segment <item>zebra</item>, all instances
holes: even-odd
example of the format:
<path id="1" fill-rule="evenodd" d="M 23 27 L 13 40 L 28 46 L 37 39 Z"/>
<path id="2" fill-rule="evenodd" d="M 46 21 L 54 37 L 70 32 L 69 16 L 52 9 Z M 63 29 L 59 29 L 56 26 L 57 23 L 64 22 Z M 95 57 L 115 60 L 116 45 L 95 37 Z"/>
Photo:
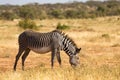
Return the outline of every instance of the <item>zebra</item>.
<path id="1" fill-rule="evenodd" d="M 37 32 L 30 30 L 26 30 L 20 34 L 18 38 L 18 42 L 19 46 L 18 54 L 16 56 L 14 66 L 13 68 L 15 72 L 16 70 L 17 63 L 21 55 L 22 55 L 22 70 L 24 70 L 24 63 L 31 50 L 37 53 L 43 54 L 51 51 L 51 68 L 53 68 L 54 64 L 54 58 L 56 55 L 57 59 L 57 60 L 60 66 L 61 66 L 61 62 L 60 51 L 62 50 L 66 51 L 65 52 L 69 57 L 69 62 L 71 65 L 72 66 L 77 66 L 79 63 L 79 58 L 77 54 L 80 52 L 81 48 L 78 48 L 77 46 L 71 38 L 63 32 L 59 30 L 54 30 L 50 32 L 44 33 Z M 23 52 L 23 56 L 22 54 Z"/>

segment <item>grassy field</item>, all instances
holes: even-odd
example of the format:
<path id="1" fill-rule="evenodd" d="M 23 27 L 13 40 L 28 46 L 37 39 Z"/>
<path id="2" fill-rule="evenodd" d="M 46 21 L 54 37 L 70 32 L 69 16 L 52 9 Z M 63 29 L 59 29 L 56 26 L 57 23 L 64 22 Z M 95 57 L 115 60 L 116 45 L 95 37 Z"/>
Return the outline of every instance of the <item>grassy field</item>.
<path id="1" fill-rule="evenodd" d="M 20 29 L 17 25 L 18 21 L 8 21 L 0 20 L 0 80 L 120 80 L 120 20 L 118 20 L 118 17 L 113 16 L 115 17 L 110 17 L 91 19 L 76 19 L 58 20 L 54 19 L 50 20 L 35 20 L 36 24 L 39 26 L 41 26 L 38 31 L 41 32 L 47 32 L 51 31 L 55 29 L 58 23 L 65 24 L 71 26 L 71 29 L 62 31 L 67 34 L 74 40 L 78 47 L 81 47 L 82 49 L 79 55 L 80 57 L 80 66 L 74 69 L 70 67 L 68 56 L 64 53 L 66 52 L 61 51 L 62 65 L 62 67 L 60 68 L 56 59 L 55 60 L 55 64 L 54 69 L 51 69 L 50 63 L 50 59 L 51 59 L 50 53 L 42 54 L 37 54 L 31 51 L 29 56 L 27 58 L 25 64 L 25 71 L 22 71 L 21 66 L 21 58 L 19 61 L 17 66 L 17 70 L 15 73 L 13 70 L 14 61 L 18 50 L 18 42 L 17 44 L 18 35 L 25 30 Z"/>

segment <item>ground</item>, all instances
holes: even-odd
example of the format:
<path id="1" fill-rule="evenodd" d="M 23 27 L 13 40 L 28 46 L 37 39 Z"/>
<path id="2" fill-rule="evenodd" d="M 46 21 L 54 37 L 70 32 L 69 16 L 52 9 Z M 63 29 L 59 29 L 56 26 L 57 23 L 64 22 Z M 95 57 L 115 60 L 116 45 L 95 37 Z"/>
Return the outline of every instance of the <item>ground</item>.
<path id="1" fill-rule="evenodd" d="M 39 79 L 44 80 L 48 79 L 49 80 L 55 80 L 61 78 L 60 80 L 109 80 L 119 80 L 120 78 L 120 27 L 120 20 L 118 20 L 118 16 L 117 16 L 112 17 L 99 18 L 91 19 L 64 19 L 58 20 L 54 19 L 50 20 L 35 20 L 36 24 L 41 27 L 36 31 L 43 32 L 47 32 L 51 31 L 55 29 L 57 24 L 59 23 L 64 24 L 71 26 L 71 29 L 67 30 L 63 30 L 66 34 L 74 40 L 77 45 L 77 46 L 82 48 L 81 52 L 79 53 L 80 59 L 80 66 L 78 69 L 74 70 L 70 67 L 69 60 L 69 59 L 65 52 L 61 51 L 62 64 L 62 68 L 59 68 L 59 64 L 55 58 L 55 66 L 54 72 L 52 69 L 51 71 L 50 61 L 51 57 L 50 52 L 45 54 L 37 54 L 31 51 L 25 62 L 25 70 L 26 71 L 22 72 L 21 67 L 21 57 L 19 60 L 17 67 L 17 73 L 12 72 L 16 54 L 17 54 L 18 50 L 18 45 L 17 41 L 18 37 L 19 34 L 24 31 L 18 27 L 18 21 L 10 21 L 0 20 L 0 75 L 1 73 L 0 79 L 3 80 L 16 80 L 18 76 L 19 78 L 20 76 L 19 80 L 27 80 L 27 78 L 30 80 L 37 80 Z M 65 74 L 68 74 L 72 76 L 70 77 L 72 78 L 67 78 L 63 75 L 69 76 Z M 51 76 L 55 76 L 51 78 L 50 79 Z M 15 77 L 13 76 L 18 75 Z M 47 75 L 49 76 L 44 76 Z"/>

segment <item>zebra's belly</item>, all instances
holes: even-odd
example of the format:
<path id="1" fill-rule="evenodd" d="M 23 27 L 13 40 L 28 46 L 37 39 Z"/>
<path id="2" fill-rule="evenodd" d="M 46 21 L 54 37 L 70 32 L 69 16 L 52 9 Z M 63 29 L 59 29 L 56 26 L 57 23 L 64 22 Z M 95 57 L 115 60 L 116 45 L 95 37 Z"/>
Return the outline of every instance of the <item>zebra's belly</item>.
<path id="1" fill-rule="evenodd" d="M 52 50 L 51 49 L 50 47 L 43 47 L 41 48 L 30 48 L 31 50 L 37 53 L 46 53 Z"/>

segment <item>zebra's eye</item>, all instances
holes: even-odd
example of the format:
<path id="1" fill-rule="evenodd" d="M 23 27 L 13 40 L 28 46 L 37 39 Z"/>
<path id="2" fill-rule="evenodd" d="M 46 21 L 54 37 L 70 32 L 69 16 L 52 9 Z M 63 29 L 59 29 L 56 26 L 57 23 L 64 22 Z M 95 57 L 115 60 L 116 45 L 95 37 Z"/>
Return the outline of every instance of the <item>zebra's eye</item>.
<path id="1" fill-rule="evenodd" d="M 79 59 L 79 57 L 76 58 Z"/>

